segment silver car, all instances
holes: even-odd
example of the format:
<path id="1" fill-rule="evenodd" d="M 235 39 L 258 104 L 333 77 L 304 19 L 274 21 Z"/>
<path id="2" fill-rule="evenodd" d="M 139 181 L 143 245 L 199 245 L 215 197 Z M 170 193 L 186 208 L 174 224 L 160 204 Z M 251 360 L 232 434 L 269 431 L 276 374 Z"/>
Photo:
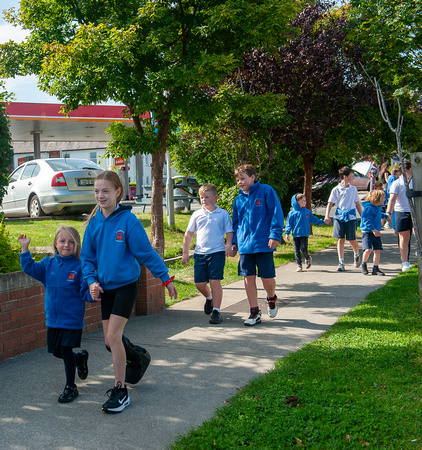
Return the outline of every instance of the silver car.
<path id="1" fill-rule="evenodd" d="M 63 215 L 69 213 L 78 213 L 89 212 L 96 204 L 94 193 L 94 181 L 96 177 L 104 169 L 89 160 L 68 158 L 34 159 L 21 165 L 10 175 L 6 193 L 3 198 L 2 209 L 6 217 L 15 217 L 22 216 L 39 217 L 43 215 Z"/>

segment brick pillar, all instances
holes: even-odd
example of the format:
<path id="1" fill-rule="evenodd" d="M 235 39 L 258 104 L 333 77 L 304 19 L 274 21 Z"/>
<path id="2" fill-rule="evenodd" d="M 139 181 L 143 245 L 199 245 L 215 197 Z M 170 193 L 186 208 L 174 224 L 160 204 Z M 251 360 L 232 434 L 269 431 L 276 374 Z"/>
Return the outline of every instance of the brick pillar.
<path id="1" fill-rule="evenodd" d="M 145 315 L 153 315 L 166 309 L 165 300 L 165 290 L 160 279 L 153 277 L 151 273 L 146 267 L 141 265 L 141 274 L 138 280 L 138 294 L 135 304 L 136 316 Z"/>

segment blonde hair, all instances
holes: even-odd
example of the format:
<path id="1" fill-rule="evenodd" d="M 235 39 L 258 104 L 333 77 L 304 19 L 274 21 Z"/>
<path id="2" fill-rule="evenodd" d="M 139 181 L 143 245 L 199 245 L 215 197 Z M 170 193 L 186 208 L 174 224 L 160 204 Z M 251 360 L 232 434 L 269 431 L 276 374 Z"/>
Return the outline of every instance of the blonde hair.
<path id="1" fill-rule="evenodd" d="M 306 197 L 306 195 L 302 193 L 300 193 L 296 195 L 296 201 L 298 202 L 304 198 Z"/>
<path id="2" fill-rule="evenodd" d="M 199 195 L 203 195 L 205 192 L 209 192 L 213 195 L 217 195 L 217 187 L 213 184 L 210 183 L 202 185 L 199 189 Z"/>
<path id="3" fill-rule="evenodd" d="M 384 203 L 381 203 L 382 196 L 383 197 L 385 197 L 385 192 L 382 190 L 374 190 L 370 191 L 365 200 L 377 206 L 380 206 Z"/>
<path id="4" fill-rule="evenodd" d="M 57 248 L 57 242 L 59 234 L 63 231 L 68 232 L 71 236 L 75 243 L 75 247 L 74 254 L 79 260 L 80 258 L 81 246 L 81 239 L 79 233 L 75 228 L 68 226 L 61 226 L 56 230 L 53 245 L 53 246 L 56 252 L 58 251 Z"/>
<path id="5" fill-rule="evenodd" d="M 119 176 L 115 172 L 111 171 L 106 171 L 102 172 L 95 178 L 94 185 L 95 187 L 95 181 L 100 180 L 110 181 L 116 190 L 120 188 L 121 192 L 117 198 L 117 203 L 120 203 L 124 195 L 124 187 L 122 182 Z M 99 208 L 98 203 L 92 211 L 84 223 L 85 227 L 96 213 Z"/>

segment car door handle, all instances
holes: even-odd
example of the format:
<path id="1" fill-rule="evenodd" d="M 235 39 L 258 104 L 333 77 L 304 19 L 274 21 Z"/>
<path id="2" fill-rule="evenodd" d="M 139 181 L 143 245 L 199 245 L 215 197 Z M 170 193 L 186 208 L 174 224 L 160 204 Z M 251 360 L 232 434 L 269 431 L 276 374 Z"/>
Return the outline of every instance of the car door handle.
<path id="1" fill-rule="evenodd" d="M 31 186 L 32 184 L 32 182 L 30 180 L 28 183 L 28 186 Z"/>

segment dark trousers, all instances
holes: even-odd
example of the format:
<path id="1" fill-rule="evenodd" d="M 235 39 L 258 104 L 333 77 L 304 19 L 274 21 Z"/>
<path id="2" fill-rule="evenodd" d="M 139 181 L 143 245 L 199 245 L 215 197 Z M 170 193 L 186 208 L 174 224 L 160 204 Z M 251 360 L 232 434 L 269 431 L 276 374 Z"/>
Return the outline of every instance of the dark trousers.
<path id="1" fill-rule="evenodd" d="M 294 237 L 293 240 L 295 256 L 297 265 L 302 266 L 301 252 L 306 260 L 310 259 L 309 258 L 308 247 L 308 237 Z"/>

